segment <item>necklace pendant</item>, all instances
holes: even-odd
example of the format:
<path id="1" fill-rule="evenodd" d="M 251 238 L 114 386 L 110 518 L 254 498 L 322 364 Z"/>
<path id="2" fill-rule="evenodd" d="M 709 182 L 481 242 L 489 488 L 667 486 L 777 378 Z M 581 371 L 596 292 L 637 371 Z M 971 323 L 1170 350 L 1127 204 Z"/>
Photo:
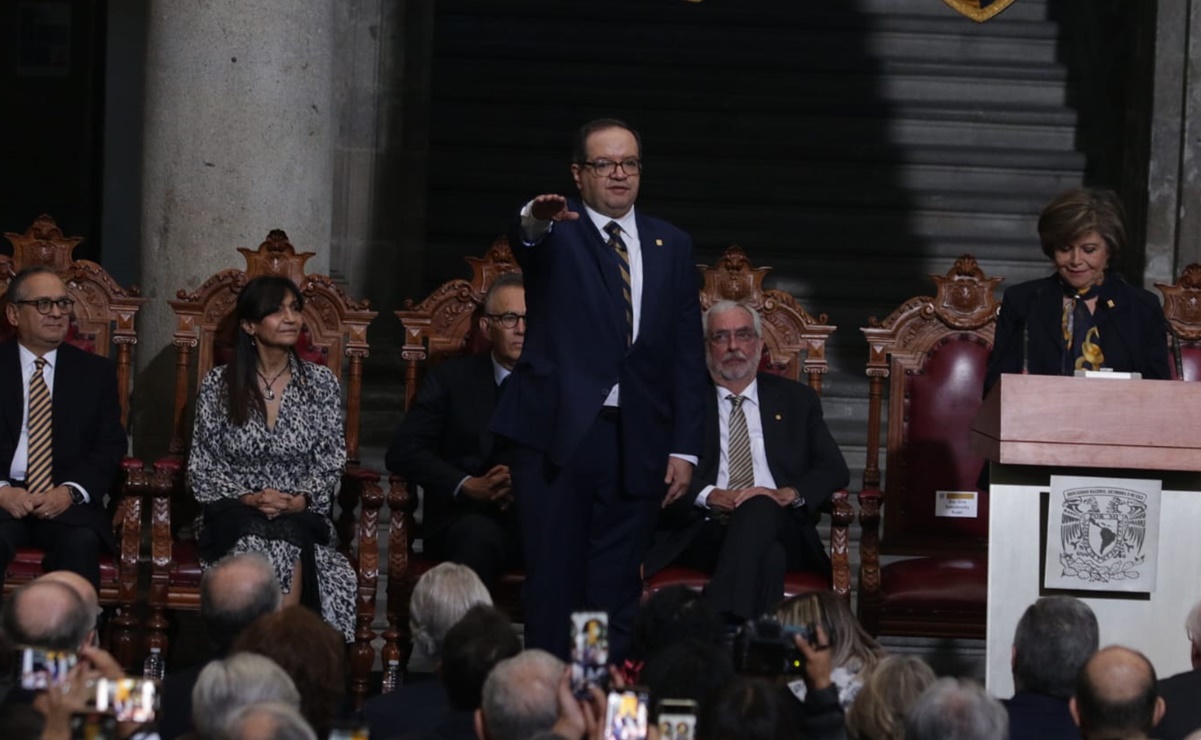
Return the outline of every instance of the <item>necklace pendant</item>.
<path id="1" fill-rule="evenodd" d="M 273 391 L 270 387 L 266 387 L 263 391 L 264 398 L 268 401 L 272 401 L 275 400 L 275 395 Z"/>

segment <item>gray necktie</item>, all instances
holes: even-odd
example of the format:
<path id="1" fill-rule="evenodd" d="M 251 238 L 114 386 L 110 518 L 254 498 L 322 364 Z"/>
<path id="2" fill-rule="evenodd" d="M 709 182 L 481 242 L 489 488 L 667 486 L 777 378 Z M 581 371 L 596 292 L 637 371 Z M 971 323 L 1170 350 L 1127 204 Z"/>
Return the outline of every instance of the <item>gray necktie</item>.
<path id="1" fill-rule="evenodd" d="M 750 441 L 745 413 L 742 407 L 745 397 L 738 395 L 730 395 L 726 397 L 732 404 L 729 421 L 728 470 L 728 490 L 738 490 L 754 486 L 754 475 Z"/>

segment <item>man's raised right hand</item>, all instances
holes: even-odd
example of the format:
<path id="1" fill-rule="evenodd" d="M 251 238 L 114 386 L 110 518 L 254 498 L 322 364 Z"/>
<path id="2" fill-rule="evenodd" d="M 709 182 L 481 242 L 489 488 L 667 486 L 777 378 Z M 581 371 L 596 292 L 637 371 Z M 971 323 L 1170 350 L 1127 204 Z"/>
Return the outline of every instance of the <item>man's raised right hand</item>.
<path id="1" fill-rule="evenodd" d="M 530 206 L 530 216 L 536 220 L 545 221 L 554 221 L 575 220 L 579 218 L 578 212 L 568 210 L 566 197 L 555 194 L 543 194 L 534 198 Z"/>

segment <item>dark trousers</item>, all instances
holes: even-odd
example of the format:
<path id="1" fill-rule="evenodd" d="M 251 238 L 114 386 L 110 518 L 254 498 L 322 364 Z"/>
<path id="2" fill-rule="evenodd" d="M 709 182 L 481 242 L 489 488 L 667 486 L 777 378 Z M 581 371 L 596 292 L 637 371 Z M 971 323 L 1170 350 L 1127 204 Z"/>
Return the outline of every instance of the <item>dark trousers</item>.
<path id="1" fill-rule="evenodd" d="M 519 565 L 521 560 L 516 518 L 513 514 L 504 513 L 493 516 L 478 512 L 469 512 L 457 517 L 446 524 L 445 528 L 430 540 L 429 555 L 435 559 L 458 563 L 471 568 L 491 592 L 499 576 Z"/>
<path id="2" fill-rule="evenodd" d="M 755 618 L 775 609 L 782 599 L 785 573 L 790 570 L 820 569 L 820 563 L 809 563 L 802 541 L 803 532 L 792 510 L 781 507 L 769 496 L 757 496 L 748 500 L 732 512 L 727 523 L 712 519 L 705 521 L 697 535 L 676 561 L 681 565 L 709 572 L 712 576 L 705 592 L 705 599 L 716 612 L 742 620 Z"/>
<path id="3" fill-rule="evenodd" d="M 28 516 L 21 519 L 0 518 L 0 574 L 5 574 L 18 549 L 25 547 L 35 547 L 44 551 L 43 571 L 64 570 L 73 571 L 90 581 L 98 592 L 100 587 L 100 572 L 99 559 L 102 548 L 100 538 L 95 531 L 87 527 L 70 525 L 52 520 L 43 520 Z"/>
<path id="4" fill-rule="evenodd" d="M 641 564 L 652 535 L 662 498 L 634 497 L 624 490 L 620 450 L 620 421 L 598 417 L 583 439 L 573 460 L 563 467 L 553 466 L 541 452 L 523 447 L 515 449 L 511 469 L 516 494 L 526 575 L 523 597 L 526 648 L 540 648 L 565 659 L 568 655 L 571 611 L 598 610 L 609 613 L 610 663 L 618 663 L 625 658 L 642 589 Z"/>

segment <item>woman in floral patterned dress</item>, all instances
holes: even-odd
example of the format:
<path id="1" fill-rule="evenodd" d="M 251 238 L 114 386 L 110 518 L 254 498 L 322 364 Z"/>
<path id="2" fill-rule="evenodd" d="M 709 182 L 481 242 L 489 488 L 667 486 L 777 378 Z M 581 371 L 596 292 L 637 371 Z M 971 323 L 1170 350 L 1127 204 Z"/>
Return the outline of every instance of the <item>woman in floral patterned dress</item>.
<path id="1" fill-rule="evenodd" d="M 260 552 L 271 561 L 284 594 L 285 605 L 299 603 L 310 607 L 341 632 L 348 642 L 353 641 L 356 575 L 345 557 L 336 550 L 336 537 L 330 516 L 334 491 L 346 460 L 339 383 L 328 368 L 301 360 L 294 349 L 301 333 L 303 300 L 296 286 L 284 277 L 264 276 L 250 280 L 239 295 L 234 313 L 237 323 L 234 355 L 230 364 L 216 367 L 204 378 L 198 396 L 188 475 L 193 495 L 204 506 L 197 527 L 202 567 L 207 567 L 229 553 Z"/>

